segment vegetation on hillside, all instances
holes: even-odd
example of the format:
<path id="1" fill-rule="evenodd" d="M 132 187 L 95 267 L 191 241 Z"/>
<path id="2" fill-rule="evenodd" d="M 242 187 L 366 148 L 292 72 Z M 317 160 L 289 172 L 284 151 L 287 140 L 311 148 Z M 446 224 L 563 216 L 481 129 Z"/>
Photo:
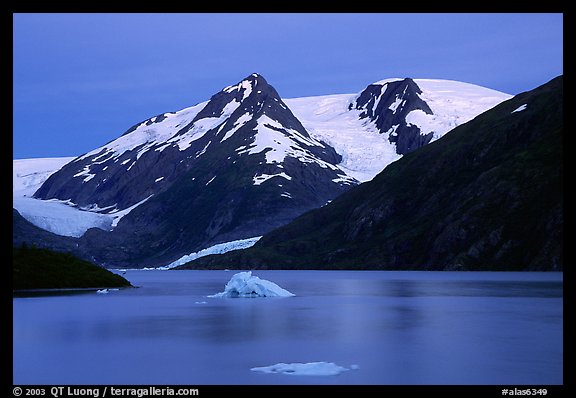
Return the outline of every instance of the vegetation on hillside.
<path id="1" fill-rule="evenodd" d="M 131 287 L 131 283 L 121 276 L 84 260 L 80 259 L 69 253 L 56 252 L 51 250 L 32 247 L 25 245 L 13 248 L 13 290 L 34 289 L 81 288 Z"/>

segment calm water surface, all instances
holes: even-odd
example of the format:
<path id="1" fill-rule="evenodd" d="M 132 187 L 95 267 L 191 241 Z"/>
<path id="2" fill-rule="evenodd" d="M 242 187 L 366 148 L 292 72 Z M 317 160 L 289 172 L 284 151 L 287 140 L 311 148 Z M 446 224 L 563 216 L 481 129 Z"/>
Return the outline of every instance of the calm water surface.
<path id="1" fill-rule="evenodd" d="M 206 298 L 222 290 L 235 271 L 128 271 L 124 276 L 138 289 L 124 289 L 104 294 L 89 292 L 30 297 L 14 297 L 13 302 L 13 383 L 18 384 L 450 384 L 525 384 L 534 385 L 563 384 L 563 334 L 562 273 L 391 272 L 367 271 L 256 271 L 252 274 L 271 281 L 297 295 L 289 298 Z M 254 372 L 251 368 L 283 363 L 323 361 L 354 369 L 335 376 L 300 376 Z"/>

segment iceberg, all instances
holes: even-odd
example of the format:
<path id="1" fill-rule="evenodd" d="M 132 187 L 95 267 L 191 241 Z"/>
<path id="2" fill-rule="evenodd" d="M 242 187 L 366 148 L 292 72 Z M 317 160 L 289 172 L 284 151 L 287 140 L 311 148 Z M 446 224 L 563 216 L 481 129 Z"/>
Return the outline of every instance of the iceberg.
<path id="1" fill-rule="evenodd" d="M 257 371 L 265 373 L 275 373 L 291 375 L 308 376 L 333 376 L 352 369 L 358 369 L 358 365 L 353 365 L 349 368 L 343 367 L 331 362 L 310 362 L 308 363 L 292 363 L 288 364 L 284 363 L 279 363 L 274 365 L 262 367 L 255 367 L 250 369 L 253 371 Z"/>
<path id="2" fill-rule="evenodd" d="M 208 296 L 209 297 L 242 297 L 246 298 L 257 297 L 287 297 L 294 296 L 294 294 L 282 288 L 276 284 L 270 281 L 261 279 L 258 277 L 252 275 L 251 271 L 235 273 L 230 280 L 225 286 L 225 290 L 223 292 Z"/>

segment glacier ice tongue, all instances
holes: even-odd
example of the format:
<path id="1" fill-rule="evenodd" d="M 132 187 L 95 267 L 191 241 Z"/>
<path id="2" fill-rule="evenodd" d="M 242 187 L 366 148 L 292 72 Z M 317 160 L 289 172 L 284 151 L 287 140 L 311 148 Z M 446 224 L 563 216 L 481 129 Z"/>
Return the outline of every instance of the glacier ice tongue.
<path id="1" fill-rule="evenodd" d="M 239 297 L 249 298 L 254 297 L 287 297 L 294 296 L 294 294 L 280 287 L 276 284 L 270 281 L 261 279 L 256 276 L 252 276 L 251 271 L 235 273 L 227 284 L 223 292 L 208 296 L 209 297 L 230 297 L 232 298 Z"/>

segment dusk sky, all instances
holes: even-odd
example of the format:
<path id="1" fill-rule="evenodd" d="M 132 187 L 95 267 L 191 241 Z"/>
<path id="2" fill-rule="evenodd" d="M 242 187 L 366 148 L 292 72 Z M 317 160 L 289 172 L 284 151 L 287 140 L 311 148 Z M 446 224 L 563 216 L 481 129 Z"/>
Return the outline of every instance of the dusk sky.
<path id="1" fill-rule="evenodd" d="M 429 78 L 457 80 L 480 85 L 514 95 L 534 88 L 563 73 L 563 15 L 527 13 L 487 14 L 346 14 L 281 14 L 250 13 L 246 14 L 91 14 L 26 14 L 13 14 L 13 159 L 45 157 L 78 156 L 118 137 L 133 125 L 160 113 L 179 110 L 206 100 L 226 86 L 234 84 L 254 72 L 262 74 L 283 98 L 359 92 L 375 81 L 395 77 Z"/>

